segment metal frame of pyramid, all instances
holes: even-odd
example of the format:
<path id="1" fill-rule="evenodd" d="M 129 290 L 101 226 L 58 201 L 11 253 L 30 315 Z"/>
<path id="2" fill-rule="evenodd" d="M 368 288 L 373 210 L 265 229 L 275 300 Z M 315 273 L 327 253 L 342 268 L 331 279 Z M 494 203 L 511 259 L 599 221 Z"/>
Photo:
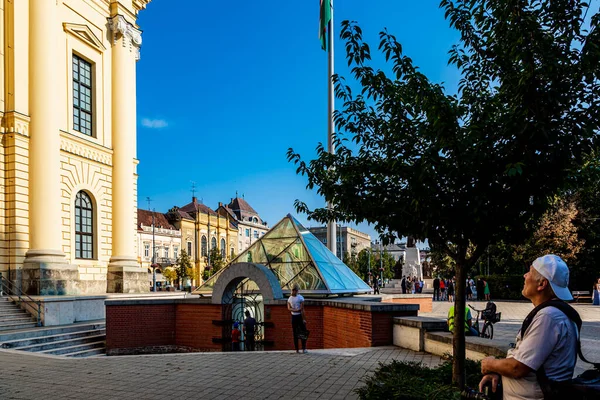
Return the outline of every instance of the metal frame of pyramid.
<path id="1" fill-rule="evenodd" d="M 280 284 L 284 294 L 289 293 L 294 285 L 298 284 L 303 294 L 327 295 L 357 294 L 370 292 L 371 288 L 340 260 L 307 229 L 295 219 L 292 215 L 288 214 L 269 231 L 193 292 L 193 294 L 207 295 L 212 293 L 215 284 L 223 272 L 233 264 L 247 262 L 265 265 L 274 273 Z"/>

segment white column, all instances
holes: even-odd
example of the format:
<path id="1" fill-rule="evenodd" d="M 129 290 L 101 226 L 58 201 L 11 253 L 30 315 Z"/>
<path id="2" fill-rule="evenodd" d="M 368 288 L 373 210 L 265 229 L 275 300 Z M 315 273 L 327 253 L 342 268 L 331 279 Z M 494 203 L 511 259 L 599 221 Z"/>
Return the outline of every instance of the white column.
<path id="1" fill-rule="evenodd" d="M 136 206 L 134 196 L 134 162 L 136 154 L 136 76 L 135 65 L 139 55 L 139 47 L 141 43 L 141 32 L 125 19 L 123 15 L 118 14 L 111 17 L 108 22 L 112 35 L 112 126 L 113 163 L 112 222 L 112 254 L 109 266 L 108 292 L 131 292 L 148 291 L 147 278 L 144 271 L 138 266 L 135 248 L 135 216 Z"/>
<path id="2" fill-rule="evenodd" d="M 58 88 L 57 27 L 57 8 L 55 0 L 31 0 L 29 9 L 30 21 L 30 44 L 29 49 L 30 65 L 29 84 L 30 134 L 29 184 L 30 224 L 30 249 L 41 250 L 50 250 L 61 254 L 61 228 L 60 155 L 59 116 L 55 109 L 56 95 Z"/>

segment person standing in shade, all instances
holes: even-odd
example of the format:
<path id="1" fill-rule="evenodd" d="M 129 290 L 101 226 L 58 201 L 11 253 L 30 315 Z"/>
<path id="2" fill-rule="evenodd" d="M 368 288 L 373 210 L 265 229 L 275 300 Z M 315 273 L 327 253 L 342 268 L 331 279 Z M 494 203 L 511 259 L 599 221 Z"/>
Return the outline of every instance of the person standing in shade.
<path id="1" fill-rule="evenodd" d="M 241 333 L 239 329 L 239 324 L 236 320 L 236 322 L 234 322 L 232 331 L 231 335 L 232 343 L 232 351 L 240 351 L 240 343 Z"/>
<path id="2" fill-rule="evenodd" d="M 373 286 L 374 294 L 380 294 L 379 280 L 377 279 L 375 279 L 373 283 Z"/>
<path id="3" fill-rule="evenodd" d="M 406 282 L 406 278 L 407 277 L 403 276 L 401 282 L 401 284 L 402 294 L 406 294 L 407 286 Z"/>
<path id="4" fill-rule="evenodd" d="M 297 353 L 299 353 L 298 339 L 298 334 L 306 331 L 306 321 L 304 307 L 304 298 L 299 293 L 299 287 L 296 283 L 292 289 L 291 296 L 288 298 L 287 307 L 291 313 L 292 319 L 292 325 L 294 341 L 294 345 Z M 306 345 L 306 339 L 302 339 L 302 352 L 307 354 Z"/>
<path id="5" fill-rule="evenodd" d="M 433 281 L 433 286 L 434 290 L 433 299 L 435 301 L 439 301 L 440 299 L 440 280 L 437 276 Z"/>
<path id="6" fill-rule="evenodd" d="M 490 292 L 489 285 L 487 281 L 483 280 L 484 287 L 484 291 L 485 299 L 486 301 L 490 301 Z"/>
<path id="7" fill-rule="evenodd" d="M 251 318 L 250 312 L 246 309 L 245 314 L 246 317 L 243 323 L 243 327 L 245 343 L 245 351 L 255 351 L 255 331 L 256 321 L 252 316 Z"/>
<path id="8" fill-rule="evenodd" d="M 595 284 L 594 283 L 593 292 L 592 297 L 593 295 L 593 305 L 600 305 L 600 277 Z"/>
<path id="9" fill-rule="evenodd" d="M 476 288 L 477 294 L 477 300 L 480 301 L 484 300 L 484 287 L 485 287 L 484 283 L 483 278 L 479 277 L 477 280 Z"/>

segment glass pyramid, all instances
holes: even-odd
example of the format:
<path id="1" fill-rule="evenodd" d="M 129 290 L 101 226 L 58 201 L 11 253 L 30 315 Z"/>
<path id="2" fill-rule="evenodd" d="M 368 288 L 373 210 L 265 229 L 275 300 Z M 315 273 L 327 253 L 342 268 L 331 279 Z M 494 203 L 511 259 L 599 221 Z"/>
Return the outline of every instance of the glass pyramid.
<path id="1" fill-rule="evenodd" d="M 288 214 L 261 238 L 240 254 L 225 267 L 211 277 L 201 286 L 192 293 L 199 294 L 210 294 L 221 273 L 227 269 L 229 265 L 241 262 L 247 262 L 265 265 L 273 272 L 279 281 L 283 292 L 288 294 L 294 285 L 298 284 L 302 293 L 309 294 L 342 294 L 365 293 L 371 291 L 370 287 L 339 259 L 309 231 L 298 222 L 295 218 Z"/>

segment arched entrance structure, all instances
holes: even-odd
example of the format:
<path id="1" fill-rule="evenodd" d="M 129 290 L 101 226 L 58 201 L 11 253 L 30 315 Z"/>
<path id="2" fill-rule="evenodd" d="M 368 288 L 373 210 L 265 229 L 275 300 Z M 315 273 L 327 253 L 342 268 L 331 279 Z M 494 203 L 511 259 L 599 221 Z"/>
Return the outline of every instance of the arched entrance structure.
<path id="1" fill-rule="evenodd" d="M 240 262 L 228 266 L 218 277 L 212 291 L 212 304 L 223 304 L 224 300 L 232 298 L 235 291 L 239 284 L 246 279 L 249 279 L 257 284 L 263 297 L 267 301 L 277 299 L 282 299 L 283 295 L 280 284 L 275 275 L 270 269 L 263 265 L 244 262 Z"/>

